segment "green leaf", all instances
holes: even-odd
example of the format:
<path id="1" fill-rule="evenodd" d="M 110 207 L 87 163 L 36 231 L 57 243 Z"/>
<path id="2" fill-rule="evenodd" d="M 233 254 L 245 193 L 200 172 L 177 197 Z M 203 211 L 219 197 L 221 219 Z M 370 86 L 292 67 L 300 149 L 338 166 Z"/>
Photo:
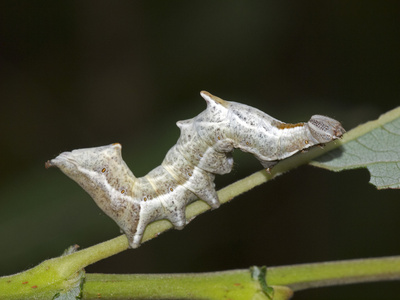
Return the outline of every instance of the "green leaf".
<path id="1" fill-rule="evenodd" d="M 338 145 L 340 147 L 321 156 L 311 163 L 313 165 L 335 171 L 339 171 L 358 168 L 367 168 L 371 174 L 370 182 L 379 189 L 394 188 L 400 188 L 400 106 L 386 113 L 376 120 L 361 125 L 345 134 L 342 140 Z"/>

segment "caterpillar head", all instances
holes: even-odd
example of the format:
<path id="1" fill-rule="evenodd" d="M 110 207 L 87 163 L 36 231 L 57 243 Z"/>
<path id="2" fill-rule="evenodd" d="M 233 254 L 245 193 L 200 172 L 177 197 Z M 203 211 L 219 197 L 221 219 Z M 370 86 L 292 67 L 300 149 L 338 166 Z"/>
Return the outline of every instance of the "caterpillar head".
<path id="1" fill-rule="evenodd" d="M 340 122 L 331 118 L 325 116 L 319 115 L 313 115 L 307 124 L 310 130 L 311 135 L 321 144 L 331 142 L 329 141 L 335 140 L 341 138 L 345 131 Z"/>

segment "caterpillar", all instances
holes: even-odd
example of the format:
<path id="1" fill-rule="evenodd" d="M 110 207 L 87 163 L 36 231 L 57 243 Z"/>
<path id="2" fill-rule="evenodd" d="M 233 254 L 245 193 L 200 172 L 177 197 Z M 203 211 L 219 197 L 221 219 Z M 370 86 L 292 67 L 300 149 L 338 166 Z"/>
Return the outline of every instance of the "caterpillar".
<path id="1" fill-rule="evenodd" d="M 201 95 L 207 103 L 207 108 L 194 118 L 176 122 L 181 132 L 178 142 L 168 151 L 162 164 L 141 178 L 136 178 L 123 160 L 121 154 L 121 145 L 117 143 L 105 146 L 73 150 L 72 152 L 64 152 L 55 158 L 46 162 L 46 168 L 55 166 L 86 190 L 102 210 L 116 222 L 128 239 L 130 248 L 139 248 L 145 228 L 150 222 L 161 219 L 168 219 L 176 229 L 182 229 L 187 223 L 185 216 L 185 209 L 188 204 L 199 198 L 207 203 L 214 210 L 220 205 L 213 180 L 216 174 L 225 174 L 231 171 L 233 164 L 232 152 L 234 148 L 251 153 L 259 160 L 264 168 L 270 169 L 279 161 L 314 145 L 324 144 L 341 137 L 345 132 L 340 122 L 325 116 L 315 115 L 306 123 L 289 124 L 280 121 L 255 108 L 240 103 L 225 101 L 202 90 Z"/>

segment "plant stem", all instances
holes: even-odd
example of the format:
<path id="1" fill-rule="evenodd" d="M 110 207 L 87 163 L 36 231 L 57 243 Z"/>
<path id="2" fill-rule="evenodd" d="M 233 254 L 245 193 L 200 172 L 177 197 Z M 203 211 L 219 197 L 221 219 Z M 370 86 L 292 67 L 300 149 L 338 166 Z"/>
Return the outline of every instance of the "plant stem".
<path id="1" fill-rule="evenodd" d="M 100 295 L 103 300 L 109 298 L 118 299 L 124 299 L 128 297 L 144 299 L 169 299 L 173 298 L 186 299 L 252 299 L 256 294 L 263 299 L 268 299 L 261 295 L 261 288 L 253 279 L 249 269 L 220 272 L 189 274 L 164 274 L 142 275 L 121 275 L 87 274 L 87 280 L 84 289 L 84 299 L 97 299 Z M 281 292 L 281 299 L 288 299 L 291 294 L 290 290 L 297 291 L 305 289 L 333 285 L 339 285 L 362 282 L 400 279 L 400 256 L 379 258 L 353 260 L 275 267 L 267 268 L 266 281 L 269 286 L 273 286 L 275 292 L 274 299 L 277 299 L 277 292 Z"/>
<path id="2" fill-rule="evenodd" d="M 127 240 L 125 236 L 121 236 L 116 238 L 76 252 L 47 260 L 35 267 L 26 271 L 9 276 L 0 277 L 0 299 L 50 299 L 58 292 L 68 290 L 73 283 L 70 279 L 74 279 L 77 275 L 85 266 L 120 252 L 126 249 L 128 245 Z"/>
<path id="3" fill-rule="evenodd" d="M 129 297 L 132 299 L 230 299 L 252 299 L 252 296 L 260 290 L 258 283 L 251 278 L 249 270 L 196 274 L 170 274 L 148 275 L 117 275 L 89 274 L 84 289 L 84 299 L 98 299 L 99 296 L 103 299 L 111 298 L 116 299 L 126 299 Z"/>
<path id="4" fill-rule="evenodd" d="M 363 282 L 396 280 L 400 280 L 400 256 L 393 256 L 391 257 L 361 259 L 342 261 L 328 262 L 277 267 L 268 268 L 267 277 L 268 284 L 273 285 L 283 285 L 288 286 L 295 291 L 311 288 L 326 286 L 349 284 Z"/>

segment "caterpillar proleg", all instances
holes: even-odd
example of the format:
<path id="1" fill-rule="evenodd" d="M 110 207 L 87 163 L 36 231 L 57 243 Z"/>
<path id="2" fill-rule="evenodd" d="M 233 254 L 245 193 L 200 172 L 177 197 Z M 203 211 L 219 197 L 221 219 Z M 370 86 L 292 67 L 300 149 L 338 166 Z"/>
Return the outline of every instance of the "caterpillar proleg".
<path id="1" fill-rule="evenodd" d="M 345 131 L 338 121 L 321 115 L 315 115 L 306 123 L 289 124 L 280 121 L 255 108 L 242 104 L 223 100 L 202 90 L 201 95 L 207 103 L 207 109 L 192 119 L 176 122 L 182 133 L 177 142 L 168 152 L 162 164 L 141 178 L 136 178 L 122 159 L 120 144 L 116 143 L 106 146 L 74 150 L 70 152 L 64 152 L 46 163 L 46 167 L 56 166 L 88 192 L 100 208 L 115 221 L 127 237 L 131 248 L 139 248 L 146 225 L 155 220 L 167 219 L 178 229 L 182 229 L 186 224 L 185 209 L 188 204 L 199 198 L 206 202 L 213 210 L 220 205 L 213 181 L 216 174 L 225 174 L 231 171 L 233 164 L 232 152 L 234 148 L 253 154 L 265 168 L 272 168 L 274 164 L 304 149 L 320 144 L 324 144 L 341 137 Z"/>

